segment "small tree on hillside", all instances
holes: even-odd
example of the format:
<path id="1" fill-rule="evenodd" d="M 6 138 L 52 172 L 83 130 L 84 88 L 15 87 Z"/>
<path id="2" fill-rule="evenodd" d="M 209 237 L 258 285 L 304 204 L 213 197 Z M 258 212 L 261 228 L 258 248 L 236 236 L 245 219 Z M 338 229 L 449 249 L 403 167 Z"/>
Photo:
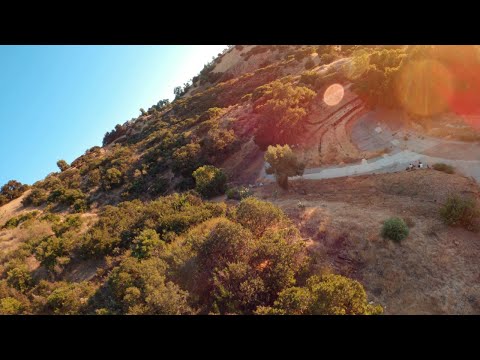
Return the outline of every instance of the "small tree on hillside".
<path id="1" fill-rule="evenodd" d="M 58 162 L 57 160 L 57 165 L 61 172 L 65 171 L 71 166 L 64 160 L 59 160 Z"/>
<path id="2" fill-rule="evenodd" d="M 299 176 L 303 175 L 305 165 L 298 160 L 292 150 L 288 145 L 283 146 L 279 145 L 274 146 L 269 146 L 265 155 L 265 161 L 269 163 L 269 166 L 266 170 L 267 174 L 274 174 L 277 182 L 279 186 L 285 189 L 288 189 L 288 177 L 293 176 Z"/>
<path id="3" fill-rule="evenodd" d="M 0 188 L 0 206 L 1 206 L 19 197 L 28 189 L 28 185 L 23 184 L 15 180 L 10 180 L 4 185 Z"/>

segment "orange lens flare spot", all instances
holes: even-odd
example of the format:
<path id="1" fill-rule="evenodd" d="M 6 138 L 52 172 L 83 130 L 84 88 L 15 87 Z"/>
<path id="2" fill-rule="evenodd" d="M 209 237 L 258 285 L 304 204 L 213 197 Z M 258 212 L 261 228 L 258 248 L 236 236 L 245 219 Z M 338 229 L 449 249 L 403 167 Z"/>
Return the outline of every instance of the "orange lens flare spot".
<path id="1" fill-rule="evenodd" d="M 408 112 L 421 116 L 429 116 L 437 114 L 447 110 L 454 94 L 454 86 L 453 77 L 449 70 L 440 62 L 433 60 L 421 60 L 411 62 L 404 67 L 396 85 L 398 98 Z"/>
<path id="2" fill-rule="evenodd" d="M 326 104 L 330 106 L 334 106 L 341 102 L 344 96 L 344 89 L 342 85 L 338 84 L 334 84 L 330 86 L 326 89 L 326 90 L 323 97 L 323 100 Z"/>

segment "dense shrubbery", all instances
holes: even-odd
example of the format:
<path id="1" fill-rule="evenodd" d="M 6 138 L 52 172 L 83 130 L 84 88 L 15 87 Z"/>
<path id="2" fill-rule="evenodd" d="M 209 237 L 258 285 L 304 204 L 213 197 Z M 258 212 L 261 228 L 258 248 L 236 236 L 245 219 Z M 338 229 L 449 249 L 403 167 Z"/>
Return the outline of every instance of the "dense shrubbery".
<path id="1" fill-rule="evenodd" d="M 397 242 L 399 242 L 407 237 L 409 233 L 409 229 L 405 222 L 401 218 L 394 217 L 385 221 L 382 228 L 382 235 L 384 238 L 388 238 Z"/>
<path id="2" fill-rule="evenodd" d="M 274 308 L 261 308 L 255 313 L 260 314 L 278 314 L 301 315 L 311 314 L 316 315 L 378 315 L 383 313 L 381 306 L 368 304 L 367 297 L 365 291 L 359 282 L 340 275 L 335 275 L 331 274 L 322 276 L 314 276 L 308 279 L 306 287 L 294 287 L 288 288 L 281 292 L 274 304 Z"/>
<path id="3" fill-rule="evenodd" d="M 225 210 L 221 204 L 205 203 L 197 196 L 192 194 L 175 194 L 144 204 L 137 200 L 130 202 L 122 202 L 118 207 L 112 206 L 105 207 L 97 224 L 86 234 L 83 245 L 83 252 L 88 256 L 110 255 L 115 248 L 126 248 L 130 247 L 135 237 L 145 228 L 155 229 L 161 237 L 170 232 L 180 234 L 191 226 L 213 217 L 222 215 Z"/>
<path id="4" fill-rule="evenodd" d="M 440 215 L 445 224 L 452 226 L 461 226 L 469 230 L 477 230 L 480 224 L 480 211 L 474 199 L 468 198 L 463 198 L 458 195 L 450 195 L 440 210 Z"/>
<path id="5" fill-rule="evenodd" d="M 206 165 L 199 168 L 193 172 L 193 177 L 195 178 L 196 186 L 196 190 L 203 196 L 208 198 L 217 195 L 223 194 L 225 191 L 225 187 L 227 179 L 226 175 L 222 170 L 210 165 Z"/>
<path id="6" fill-rule="evenodd" d="M 113 306 L 110 304 L 112 313 L 134 314 L 139 315 L 143 314 L 156 315 L 170 314 L 173 315 L 188 314 L 192 311 L 189 306 L 187 301 L 188 293 L 182 290 L 174 283 L 166 280 L 165 273 L 168 265 L 160 259 L 154 258 L 139 261 L 133 258 L 128 258 L 122 262 L 120 266 L 114 269 L 109 277 L 107 285 L 111 295 Z"/>
<path id="7" fill-rule="evenodd" d="M 298 136 L 303 133 L 303 121 L 307 114 L 307 109 L 311 100 L 315 97 L 316 93 L 308 88 L 300 86 L 295 86 L 288 82 L 275 81 L 255 89 L 251 99 L 254 103 L 254 111 L 262 116 L 255 137 L 255 141 L 263 150 L 269 145 L 292 143 L 298 140 Z"/>

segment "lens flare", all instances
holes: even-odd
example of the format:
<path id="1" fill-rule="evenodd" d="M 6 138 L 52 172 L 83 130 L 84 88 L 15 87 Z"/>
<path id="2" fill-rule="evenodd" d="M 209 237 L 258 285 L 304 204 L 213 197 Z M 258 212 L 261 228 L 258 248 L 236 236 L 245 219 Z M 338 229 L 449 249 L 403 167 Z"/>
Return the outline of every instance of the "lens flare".
<path id="1" fill-rule="evenodd" d="M 428 116 L 440 113 L 448 109 L 452 97 L 454 92 L 453 77 L 449 70 L 445 66 L 439 62 L 434 60 L 420 60 L 418 61 L 413 61 L 405 66 L 400 74 L 396 85 L 397 95 L 406 110 L 413 114 L 424 116 Z"/>
<path id="2" fill-rule="evenodd" d="M 334 106 L 341 102 L 344 96 L 344 89 L 342 85 L 338 84 L 334 84 L 330 86 L 326 89 L 326 90 L 323 97 L 323 101 L 328 105 L 330 106 Z"/>

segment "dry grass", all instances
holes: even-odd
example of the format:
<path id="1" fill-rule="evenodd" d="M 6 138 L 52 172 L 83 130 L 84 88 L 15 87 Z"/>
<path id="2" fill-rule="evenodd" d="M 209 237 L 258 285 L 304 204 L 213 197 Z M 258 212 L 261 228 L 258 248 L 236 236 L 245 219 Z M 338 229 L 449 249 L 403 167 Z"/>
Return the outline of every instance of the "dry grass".
<path id="1" fill-rule="evenodd" d="M 450 192 L 468 193 L 479 198 L 479 188 L 470 180 L 459 176 L 440 173 L 432 170 L 407 173 L 372 175 L 354 178 L 335 179 L 319 181 L 303 181 L 303 185 L 292 181 L 291 192 L 279 192 L 277 199 L 271 198 L 273 184 L 257 190 L 257 196 L 264 196 L 281 207 L 298 225 L 317 261 L 318 271 L 332 271 L 356 278 L 364 284 L 370 299 L 383 305 L 387 314 L 475 314 L 480 312 L 480 287 L 477 261 L 480 254 L 479 234 L 456 228 L 449 228 L 442 224 L 438 214 L 440 204 Z M 380 232 L 383 221 L 392 216 L 405 218 L 410 228 L 410 235 L 400 244 L 381 239 Z M 304 209 L 297 207 L 299 201 L 306 205 Z"/>

